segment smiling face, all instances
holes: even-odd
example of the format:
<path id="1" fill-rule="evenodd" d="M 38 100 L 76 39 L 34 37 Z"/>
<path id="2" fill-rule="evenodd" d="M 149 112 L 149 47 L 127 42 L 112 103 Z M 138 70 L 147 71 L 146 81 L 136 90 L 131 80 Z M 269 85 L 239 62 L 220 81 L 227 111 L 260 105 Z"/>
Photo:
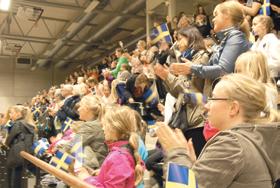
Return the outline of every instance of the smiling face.
<path id="1" fill-rule="evenodd" d="M 80 120 L 88 121 L 91 120 L 92 116 L 91 114 L 92 114 L 90 110 L 86 105 L 82 104 L 80 104 L 80 108 L 79 106 L 78 111 Z"/>
<path id="2" fill-rule="evenodd" d="M 221 12 L 217 9 L 215 9 L 213 13 L 213 17 L 214 15 L 212 22 L 213 20 L 214 27 L 213 29 L 215 33 L 216 33 L 224 29 L 223 25 L 224 23 L 223 13 Z"/>
<path id="3" fill-rule="evenodd" d="M 178 34 L 178 45 L 177 43 L 178 47 L 178 48 L 180 52 L 184 52 L 189 46 L 188 38 L 180 34 Z"/>
<path id="4" fill-rule="evenodd" d="M 232 23 L 232 19 L 230 15 L 228 14 L 230 13 L 225 13 L 228 11 L 221 11 L 222 7 L 218 5 L 215 9 L 213 13 L 213 21 L 212 19 L 214 26 L 214 28 L 213 29 L 215 33 L 217 33 L 221 31 L 231 27 L 235 25 Z"/>

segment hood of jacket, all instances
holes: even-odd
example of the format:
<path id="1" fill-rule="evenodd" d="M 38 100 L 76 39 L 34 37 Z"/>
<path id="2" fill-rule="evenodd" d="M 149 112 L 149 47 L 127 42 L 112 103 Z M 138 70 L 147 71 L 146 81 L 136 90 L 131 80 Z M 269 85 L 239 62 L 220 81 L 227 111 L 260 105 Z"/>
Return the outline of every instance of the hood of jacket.
<path id="1" fill-rule="evenodd" d="M 280 123 L 278 122 L 279 123 L 263 124 L 255 124 L 251 125 L 247 124 L 243 124 L 235 127 L 232 129 L 241 135 L 245 138 L 252 142 L 259 152 L 265 161 L 270 173 L 273 180 L 276 180 L 280 178 L 280 147 L 279 149 L 280 143 Z"/>
<path id="2" fill-rule="evenodd" d="M 83 136 L 83 141 L 84 143 L 89 141 L 94 137 L 98 136 L 103 138 L 104 140 L 104 132 L 103 132 L 101 124 L 99 120 L 93 120 L 95 121 L 90 121 L 82 123 L 78 130 L 78 134 L 84 135 Z"/>

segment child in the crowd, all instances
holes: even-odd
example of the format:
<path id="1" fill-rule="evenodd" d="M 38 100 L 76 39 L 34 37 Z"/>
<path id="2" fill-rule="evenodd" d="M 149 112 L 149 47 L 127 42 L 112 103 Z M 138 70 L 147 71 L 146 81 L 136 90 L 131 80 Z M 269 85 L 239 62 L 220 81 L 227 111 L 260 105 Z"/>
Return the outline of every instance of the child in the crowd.
<path id="1" fill-rule="evenodd" d="M 235 72 L 247 75 L 260 82 L 265 84 L 266 92 L 266 98 L 268 107 L 271 108 L 277 109 L 277 105 L 278 95 L 277 89 L 271 78 L 269 69 L 266 56 L 261 52 L 254 51 L 251 51 L 244 53 L 239 56 L 236 62 L 235 68 Z"/>
<path id="2" fill-rule="evenodd" d="M 138 144 L 139 138 L 136 132 L 137 131 L 136 124 L 137 124 L 135 116 L 132 110 L 128 107 L 113 107 L 107 110 L 102 120 L 105 137 L 105 139 L 109 148 L 110 152 L 104 161 L 101 167 L 100 171 L 98 175 L 92 177 L 85 168 L 81 168 L 79 172 L 77 173 L 78 177 L 82 179 L 90 184 L 95 186 L 99 188 L 108 187 L 112 187 L 133 188 L 142 181 L 144 169 L 142 165 L 142 161 L 140 156 L 138 152 Z"/>

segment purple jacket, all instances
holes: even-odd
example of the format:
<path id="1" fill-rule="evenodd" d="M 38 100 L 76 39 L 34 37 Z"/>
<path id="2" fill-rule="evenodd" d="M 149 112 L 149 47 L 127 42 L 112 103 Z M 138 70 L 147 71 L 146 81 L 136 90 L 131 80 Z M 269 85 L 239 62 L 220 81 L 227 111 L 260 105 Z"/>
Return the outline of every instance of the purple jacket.
<path id="1" fill-rule="evenodd" d="M 118 141 L 113 143 L 108 144 L 108 145 L 110 152 L 106 158 L 105 159 L 101 167 L 99 175 L 86 178 L 84 181 L 99 188 L 135 188 L 134 184 L 135 182 L 134 169 L 135 171 L 135 164 L 134 159 L 130 152 L 125 148 L 121 146 L 128 144 L 128 141 Z"/>

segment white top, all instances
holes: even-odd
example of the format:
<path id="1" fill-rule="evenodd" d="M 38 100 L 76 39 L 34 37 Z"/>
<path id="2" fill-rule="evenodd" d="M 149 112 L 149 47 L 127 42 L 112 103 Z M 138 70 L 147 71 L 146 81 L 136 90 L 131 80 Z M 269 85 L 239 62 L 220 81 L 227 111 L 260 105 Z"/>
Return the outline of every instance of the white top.
<path id="1" fill-rule="evenodd" d="M 267 34 L 260 40 L 261 39 L 259 39 L 255 42 L 251 48 L 251 50 L 258 51 L 262 52 L 267 58 L 268 66 L 270 71 L 271 77 L 277 77 L 279 72 L 280 72 L 280 41 L 275 34 L 271 33 Z"/>

